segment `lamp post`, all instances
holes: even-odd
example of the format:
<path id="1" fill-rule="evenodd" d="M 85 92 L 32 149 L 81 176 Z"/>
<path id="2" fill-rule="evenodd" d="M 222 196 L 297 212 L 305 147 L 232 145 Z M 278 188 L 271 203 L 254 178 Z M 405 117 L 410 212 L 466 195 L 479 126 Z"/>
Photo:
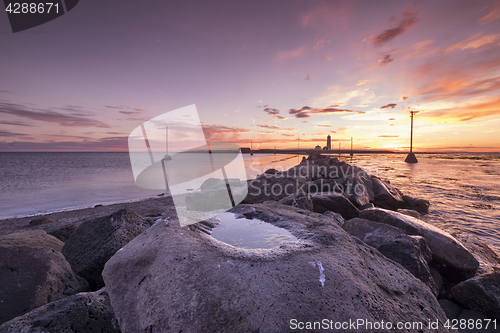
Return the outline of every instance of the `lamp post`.
<path id="1" fill-rule="evenodd" d="M 414 110 L 410 111 L 411 123 L 410 145 L 410 151 L 405 160 L 406 163 L 418 163 L 418 161 L 415 155 L 412 150 L 413 134 L 413 122 L 414 114 L 418 113 L 418 111 L 412 111 Z"/>

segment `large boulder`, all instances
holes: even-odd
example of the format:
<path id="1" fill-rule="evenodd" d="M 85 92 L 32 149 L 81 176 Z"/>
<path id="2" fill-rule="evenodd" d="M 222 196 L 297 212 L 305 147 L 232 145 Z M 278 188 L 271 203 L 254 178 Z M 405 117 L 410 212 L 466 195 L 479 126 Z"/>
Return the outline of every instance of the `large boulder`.
<path id="1" fill-rule="evenodd" d="M 385 182 L 374 176 L 370 177 L 373 188 L 374 198 L 373 202 L 375 206 L 383 208 L 392 210 L 396 210 L 399 208 L 403 208 L 404 202 L 402 195 L 399 191 L 387 182 Z"/>
<path id="2" fill-rule="evenodd" d="M 344 184 L 344 191 L 350 200 L 355 206 L 359 208 L 371 203 L 375 199 L 373 190 L 373 186 L 371 180 L 365 177 L 361 176 L 350 176 Z"/>
<path id="3" fill-rule="evenodd" d="M 181 227 L 174 221 L 156 224 L 128 244 L 107 262 L 103 274 L 107 289 L 122 332 L 286 332 L 291 330 L 295 322 L 319 321 L 325 318 L 337 322 L 361 319 L 368 321 L 412 322 L 445 321 L 446 317 L 435 298 L 426 286 L 407 271 L 372 248 L 350 236 L 335 223 L 313 213 L 308 216 L 297 213 L 293 207 L 261 204 L 257 205 L 239 205 L 239 209 L 256 214 L 261 218 L 268 216 L 272 224 L 285 228 L 301 239 L 294 242 L 285 242 L 272 249 L 246 249 L 236 248 L 221 242 L 193 227 Z M 370 328 L 360 327 L 356 332 L 371 332 Z"/>
<path id="4" fill-rule="evenodd" d="M 429 210 L 430 202 L 427 200 L 410 196 L 406 195 L 405 194 L 402 198 L 404 202 L 404 207 L 408 209 L 416 211 L 421 214 L 423 215 L 428 214 Z"/>
<path id="5" fill-rule="evenodd" d="M 92 290 L 96 290 L 102 288 L 104 284 L 101 273 L 107 260 L 117 251 L 145 230 L 149 225 L 141 216 L 130 210 L 123 209 L 110 215 L 95 219 L 86 221 L 81 224 L 77 230 L 68 240 L 63 247 L 62 252 L 65 256 L 73 269 L 75 273 L 85 278 L 89 283 Z"/>
<path id="6" fill-rule="evenodd" d="M 345 219 L 349 219 L 354 218 L 359 216 L 359 211 L 344 195 L 335 193 L 319 193 L 317 194 L 312 194 L 311 197 L 313 205 L 313 211 L 319 213 L 323 213 L 327 211 L 332 211 L 341 214 Z"/>
<path id="7" fill-rule="evenodd" d="M 451 290 L 454 299 L 465 308 L 473 309 L 489 316 L 500 320 L 500 269 L 495 269 L 494 272 L 481 275 L 462 282 L 454 286 Z"/>
<path id="8" fill-rule="evenodd" d="M 360 211 L 360 218 L 366 219 L 391 225 L 401 229 L 410 235 L 418 235 L 424 237 L 428 246 L 432 252 L 433 260 L 442 267 L 442 272 L 457 280 L 463 280 L 473 276 L 479 267 L 479 263 L 469 251 L 458 241 L 448 233 L 437 228 L 432 225 L 410 216 L 388 210 L 377 208 Z"/>
<path id="9" fill-rule="evenodd" d="M 88 290 L 88 285 L 85 280 L 76 276 L 72 270 L 69 264 L 61 253 L 49 247 L 35 247 L 23 245 L 13 245 L 7 246 L 1 245 L 0 250 L 0 323 L 10 320 L 44 304 L 64 298 L 75 293 Z"/>
<path id="10" fill-rule="evenodd" d="M 120 330 L 112 308 L 105 288 L 95 292 L 90 292 L 80 293 L 52 303 L 47 304 L 21 316 L 13 319 L 0 325 L 0 333 L 56 332 L 73 333 L 95 332 L 120 333 Z"/>
<path id="11" fill-rule="evenodd" d="M 44 230 L 32 230 L 27 232 L 14 233 L 0 236 L 0 246 L 17 245 L 22 245 L 38 247 L 48 247 L 60 252 L 64 244 L 64 243 L 55 237 L 47 234 Z"/>
<path id="12" fill-rule="evenodd" d="M 271 200 L 278 201 L 286 197 L 304 190 L 306 183 L 306 177 L 297 177 L 289 175 L 285 172 L 278 172 L 273 174 L 262 174 L 254 180 L 248 181 L 248 193 L 243 202 L 248 204 L 259 203 Z"/>
<path id="13" fill-rule="evenodd" d="M 65 225 L 52 227 L 45 229 L 47 233 L 57 238 L 63 242 L 66 242 L 74 233 L 78 228 L 79 226 L 83 221 L 79 221 Z"/>
<path id="14" fill-rule="evenodd" d="M 357 237 L 365 243 L 375 248 L 388 258 L 400 264 L 416 277 L 422 281 L 430 288 L 434 295 L 438 295 L 439 289 L 431 274 L 428 264 L 431 259 L 432 255 L 422 236 L 410 236 L 400 229 L 389 225 L 359 218 L 355 218 L 346 222 L 342 227 L 351 235 Z"/>
<path id="15" fill-rule="evenodd" d="M 456 231 L 451 233 L 457 240 L 473 254 L 475 258 L 479 261 L 480 265 L 476 275 L 479 275 L 492 272 L 496 268 L 500 269 L 500 257 L 483 241 L 478 237 L 470 233 Z"/>

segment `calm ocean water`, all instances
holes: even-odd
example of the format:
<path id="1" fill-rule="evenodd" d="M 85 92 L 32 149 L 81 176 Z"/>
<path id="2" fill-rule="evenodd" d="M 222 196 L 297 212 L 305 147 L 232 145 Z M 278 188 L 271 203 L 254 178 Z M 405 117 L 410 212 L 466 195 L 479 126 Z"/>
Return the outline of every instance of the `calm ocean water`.
<path id="1" fill-rule="evenodd" d="M 491 245 L 500 254 L 500 154 L 464 154 L 418 155 L 419 163 L 412 165 L 404 163 L 404 155 L 392 154 L 388 155 L 356 155 L 352 158 L 342 156 L 341 158 L 389 181 L 406 194 L 427 199 L 431 202 L 431 213 L 426 217 L 427 221 L 447 231 L 459 230 L 474 233 Z M 132 200 L 157 196 L 162 190 L 145 190 L 135 185 L 128 153 L 0 153 L 0 219 L 18 216 L 23 216 Z M 283 155 L 244 155 L 248 178 L 253 178 L 267 168 L 285 169 L 299 163 L 303 156 Z"/>

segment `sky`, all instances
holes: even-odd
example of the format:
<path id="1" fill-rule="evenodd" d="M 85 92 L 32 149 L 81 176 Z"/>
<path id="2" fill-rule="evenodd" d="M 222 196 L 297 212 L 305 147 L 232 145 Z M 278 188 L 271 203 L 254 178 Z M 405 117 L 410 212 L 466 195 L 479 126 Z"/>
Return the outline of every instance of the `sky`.
<path id="1" fill-rule="evenodd" d="M 409 148 L 410 124 L 409 111 L 417 111 L 414 120 L 414 151 L 500 151 L 500 1 L 278 1 L 151 1 L 106 0 L 102 1 L 82 1 L 70 12 L 50 22 L 22 32 L 12 33 L 6 12 L 0 14 L 0 151 L 128 151 L 128 135 L 142 123 L 167 112 L 195 104 L 206 140 L 233 142 L 242 147 L 265 148 L 296 148 L 300 137 L 300 148 L 326 146 L 326 136 L 331 135 L 333 148 L 348 147 L 352 136 L 355 149 L 378 149 L 405 150 Z"/>

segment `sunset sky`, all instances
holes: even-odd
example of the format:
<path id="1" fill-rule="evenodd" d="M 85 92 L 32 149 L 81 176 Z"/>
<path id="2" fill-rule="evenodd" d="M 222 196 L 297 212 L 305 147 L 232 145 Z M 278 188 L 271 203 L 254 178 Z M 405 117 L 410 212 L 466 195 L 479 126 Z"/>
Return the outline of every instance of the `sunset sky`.
<path id="1" fill-rule="evenodd" d="M 326 135 L 331 134 L 334 149 L 340 140 L 345 148 L 352 136 L 357 149 L 407 149 L 409 145 L 410 110 L 419 111 L 415 118 L 414 146 L 416 151 L 500 151 L 500 1 L 170 1 L 84 0 L 68 13 L 53 21 L 19 33 L 12 33 L 6 13 L 0 13 L 0 151 L 126 151 L 128 134 L 143 122 L 166 112 L 192 104 L 196 105 L 207 140 L 233 142 L 243 147 L 266 148 L 295 148 L 299 135 L 302 147 L 326 146 Z"/>

